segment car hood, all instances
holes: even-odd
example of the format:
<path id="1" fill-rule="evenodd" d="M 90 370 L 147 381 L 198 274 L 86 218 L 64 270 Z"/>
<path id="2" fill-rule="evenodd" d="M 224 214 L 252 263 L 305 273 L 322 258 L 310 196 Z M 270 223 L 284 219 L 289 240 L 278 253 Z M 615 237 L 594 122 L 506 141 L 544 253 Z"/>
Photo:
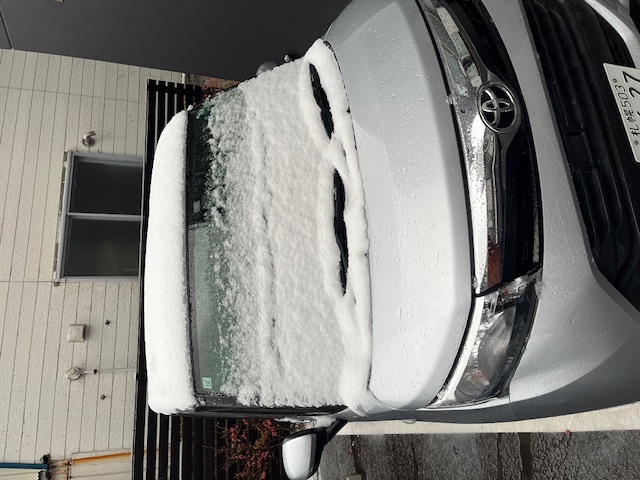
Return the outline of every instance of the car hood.
<path id="1" fill-rule="evenodd" d="M 423 407 L 435 397 L 447 379 L 462 342 L 472 302 L 471 252 L 465 186 L 454 123 L 438 58 L 416 2 L 355 1 L 336 20 L 326 35 L 340 66 L 351 110 L 364 189 L 369 241 L 372 302 L 372 361 L 369 389 L 384 405 L 399 409 Z"/>

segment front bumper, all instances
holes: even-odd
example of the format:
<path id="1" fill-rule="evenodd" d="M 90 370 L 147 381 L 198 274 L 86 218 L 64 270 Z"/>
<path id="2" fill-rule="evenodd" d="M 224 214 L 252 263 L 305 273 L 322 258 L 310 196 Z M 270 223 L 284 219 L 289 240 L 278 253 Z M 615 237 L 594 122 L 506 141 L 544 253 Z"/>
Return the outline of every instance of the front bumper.
<path id="1" fill-rule="evenodd" d="M 508 396 L 471 407 L 455 407 L 446 411 L 418 413 L 420 419 L 462 422 L 476 422 L 536 418 L 604 408 L 640 400 L 636 366 L 640 357 L 640 314 L 634 301 L 634 278 L 611 270 L 612 263 L 623 273 L 628 272 L 638 245 L 629 231 L 638 219 L 632 184 L 635 165 L 632 157 L 624 154 L 626 138 L 615 130 L 620 120 L 615 114 L 607 114 L 611 101 L 601 62 L 624 63 L 624 52 L 629 52 L 626 64 L 638 66 L 638 37 L 629 26 L 628 20 L 594 0 L 584 1 L 525 0 L 521 3 L 484 0 L 484 4 L 503 41 L 521 88 L 522 100 L 527 110 L 533 135 L 540 181 L 544 262 L 537 311 L 528 343 L 510 385 Z M 572 14 L 584 21 L 589 18 L 601 43 L 599 49 L 587 48 L 575 38 L 577 27 Z M 567 9 L 569 25 L 564 24 L 557 10 L 550 15 L 552 22 L 543 26 L 546 7 Z M 579 76 L 578 82 L 570 78 L 568 90 L 558 95 L 571 75 Z M 618 231 L 604 220 L 617 221 Z M 571 62 L 563 63 L 562 55 L 569 55 Z M 563 39 L 550 47 L 548 43 L 557 38 Z M 568 94 L 577 85 L 579 92 L 573 95 Z M 629 225 L 625 232 L 620 226 L 626 221 Z M 621 168 L 614 162 L 627 161 Z"/>
<path id="2" fill-rule="evenodd" d="M 503 40 L 521 84 L 523 100 L 527 106 L 537 154 L 543 209 L 543 224 L 544 274 L 536 317 L 527 347 L 511 383 L 510 401 L 519 419 L 549 416 L 603 408 L 640 400 L 640 384 L 637 380 L 637 365 L 640 349 L 640 314 L 611 284 L 601 272 L 593 257 L 561 134 L 545 79 L 543 51 L 537 51 L 531 34 L 522 34 L 531 31 L 527 15 L 520 3 L 485 0 L 485 5 Z M 613 22 L 610 26 L 624 35 L 634 63 L 638 67 L 637 33 L 630 37 L 628 21 L 599 3 L 590 1 L 602 15 Z M 604 90 L 609 86 L 605 84 L 600 87 Z M 526 0 L 527 4 L 538 3 Z"/>

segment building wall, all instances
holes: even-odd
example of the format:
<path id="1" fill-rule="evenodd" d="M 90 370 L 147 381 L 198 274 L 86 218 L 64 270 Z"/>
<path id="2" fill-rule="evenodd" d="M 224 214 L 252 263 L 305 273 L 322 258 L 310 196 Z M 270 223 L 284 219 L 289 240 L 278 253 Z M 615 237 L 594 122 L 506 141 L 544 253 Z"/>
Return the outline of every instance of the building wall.
<path id="1" fill-rule="evenodd" d="M 147 78 L 179 82 L 182 76 L 178 73 L 83 59 L 0 49 L 0 461 L 32 463 L 48 453 L 54 458 L 69 458 L 75 453 L 126 449 L 132 447 L 135 363 L 137 351 L 138 303 L 138 283 L 53 283 L 54 261 L 65 152 L 69 150 L 143 156 L 145 139 L 146 85 Z M 68 324 L 88 324 L 87 341 L 69 344 L 66 340 Z M 91 372 L 75 382 L 68 380 L 64 374 L 72 367 L 82 367 Z M 96 145 L 89 149 L 81 144 L 82 133 L 89 130 L 96 130 Z"/>

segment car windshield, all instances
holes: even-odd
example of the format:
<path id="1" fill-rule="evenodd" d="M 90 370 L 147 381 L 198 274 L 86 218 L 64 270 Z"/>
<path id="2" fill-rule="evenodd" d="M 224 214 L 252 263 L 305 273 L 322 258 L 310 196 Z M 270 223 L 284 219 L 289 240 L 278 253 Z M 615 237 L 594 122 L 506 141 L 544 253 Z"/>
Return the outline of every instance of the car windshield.
<path id="1" fill-rule="evenodd" d="M 364 200 L 351 123 L 342 82 L 332 52 L 320 41 L 307 57 L 265 73 L 203 102 L 188 112 L 186 200 L 189 303 L 193 381 L 197 393 L 220 401 L 260 407 L 317 407 L 325 405 L 351 405 L 359 409 L 368 398 L 366 388 L 370 366 L 371 331 L 366 226 L 364 215 Z"/>
<path id="2" fill-rule="evenodd" d="M 226 146 L 211 142 L 211 132 L 208 126 L 208 116 L 213 108 L 221 102 L 232 104 L 237 111 L 242 112 L 242 94 L 237 91 L 217 98 L 215 102 L 206 102 L 191 110 L 188 115 L 187 146 L 187 229 L 189 292 L 194 375 L 196 391 L 202 394 L 221 394 L 223 385 L 229 374 L 229 344 L 224 340 L 229 338 L 229 331 L 234 322 L 234 310 L 224 301 L 229 283 L 229 272 L 222 247 L 228 234 L 224 227 L 224 167 L 228 152 L 234 148 L 231 141 Z M 242 130 L 228 126 L 226 130 L 229 136 Z"/>

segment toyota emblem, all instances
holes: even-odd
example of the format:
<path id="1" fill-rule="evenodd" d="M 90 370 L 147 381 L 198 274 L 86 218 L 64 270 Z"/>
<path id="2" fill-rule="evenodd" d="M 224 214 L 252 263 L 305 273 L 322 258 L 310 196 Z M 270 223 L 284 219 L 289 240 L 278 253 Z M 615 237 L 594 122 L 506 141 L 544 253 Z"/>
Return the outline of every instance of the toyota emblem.
<path id="1" fill-rule="evenodd" d="M 514 94 L 508 86 L 501 82 L 493 81 L 481 85 L 478 91 L 477 100 L 480 117 L 488 128 L 497 133 L 509 133 L 518 128 L 520 119 L 520 114 L 519 107 Z"/>

